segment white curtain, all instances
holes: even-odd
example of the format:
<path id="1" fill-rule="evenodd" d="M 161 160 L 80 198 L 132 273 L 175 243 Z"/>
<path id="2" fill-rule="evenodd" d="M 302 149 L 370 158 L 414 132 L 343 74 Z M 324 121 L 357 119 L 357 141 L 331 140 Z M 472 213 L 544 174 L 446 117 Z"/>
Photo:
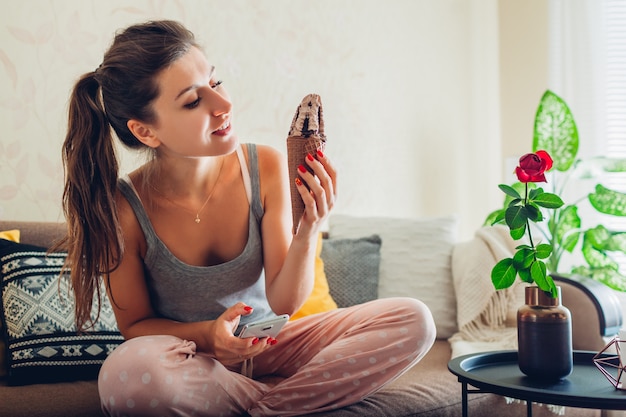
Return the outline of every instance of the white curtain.
<path id="1" fill-rule="evenodd" d="M 604 135 L 604 128 L 601 115 L 604 111 L 603 95 L 605 80 L 605 69 L 606 56 L 602 21 L 605 0 L 551 0 L 549 10 L 550 27 L 549 58 L 549 83 L 550 89 L 565 100 L 571 108 L 578 126 L 581 142 L 579 156 L 587 157 L 602 154 L 604 145 L 601 139 Z"/>
<path id="2" fill-rule="evenodd" d="M 626 0 L 550 0 L 550 18 L 549 79 L 550 88 L 565 99 L 573 110 L 579 129 L 581 138 L 580 157 L 600 155 L 626 157 Z"/>
<path id="3" fill-rule="evenodd" d="M 551 0 L 549 9 L 550 29 L 549 84 L 551 89 L 569 104 L 578 126 L 580 138 L 579 157 L 584 159 L 599 155 L 618 158 L 626 158 L 626 0 Z M 606 186 L 626 193 L 626 174 L 605 174 L 599 181 Z M 605 216 L 600 221 L 607 227 L 614 230 L 626 231 L 626 218 Z M 626 259 L 620 259 L 622 272 L 626 271 Z"/>
<path id="4" fill-rule="evenodd" d="M 586 158 L 599 155 L 626 159 L 626 0 L 551 0 L 550 7 L 549 83 L 551 89 L 566 100 L 572 110 L 579 129 L 580 143 L 579 157 Z M 626 179 L 622 176 L 610 176 L 602 181 L 608 181 L 616 189 L 626 192 Z"/>

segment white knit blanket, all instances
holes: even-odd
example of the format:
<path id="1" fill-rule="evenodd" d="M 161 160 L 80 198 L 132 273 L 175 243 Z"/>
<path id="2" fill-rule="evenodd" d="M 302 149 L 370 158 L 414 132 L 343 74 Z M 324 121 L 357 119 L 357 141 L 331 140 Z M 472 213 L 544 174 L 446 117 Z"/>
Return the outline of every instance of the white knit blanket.
<path id="1" fill-rule="evenodd" d="M 524 294 L 524 284 L 517 278 L 515 285 L 503 290 L 495 290 L 491 280 L 491 270 L 501 259 L 514 256 L 515 248 L 524 242 L 512 240 L 507 228 L 503 226 L 479 228 L 473 240 L 456 245 L 452 257 L 452 272 L 457 301 L 457 319 L 459 331 L 448 339 L 452 349 L 452 358 L 467 354 L 508 349 L 517 349 L 517 333 L 516 316 L 518 308 L 525 303 Z M 563 406 L 546 405 L 554 414 L 563 415 L 565 410 Z M 507 403 L 520 402 L 520 400 L 506 398 Z"/>
<path id="2" fill-rule="evenodd" d="M 513 256 L 516 246 L 522 243 L 512 240 L 506 226 L 482 227 L 477 231 L 473 240 L 456 245 L 452 258 L 452 272 L 457 301 L 457 319 L 459 330 L 449 339 L 452 349 L 452 357 L 473 353 L 517 348 L 516 311 L 524 302 L 523 286 L 518 279 L 510 289 L 496 290 L 491 282 L 491 270 L 497 262 L 504 258 Z"/>

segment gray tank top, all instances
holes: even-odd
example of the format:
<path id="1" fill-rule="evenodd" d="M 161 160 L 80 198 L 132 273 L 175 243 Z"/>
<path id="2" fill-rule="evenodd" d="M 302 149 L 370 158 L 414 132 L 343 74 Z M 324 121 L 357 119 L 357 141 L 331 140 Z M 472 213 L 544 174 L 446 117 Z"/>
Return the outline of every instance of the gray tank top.
<path id="1" fill-rule="evenodd" d="M 249 170 L 240 147 L 237 151 L 250 205 L 248 241 L 242 253 L 231 261 L 216 265 L 203 267 L 186 264 L 173 255 L 157 235 L 129 177 L 119 178 L 118 187 L 131 206 L 145 236 L 147 247 L 144 263 L 149 291 L 153 308 L 159 316 L 183 322 L 187 322 L 216 319 L 227 308 L 241 301 L 254 308 L 253 314 L 246 316 L 242 316 L 239 328 L 244 324 L 274 316 L 266 298 L 260 223 L 264 212 L 260 198 L 260 189 L 257 154 L 255 145 L 248 143 Z"/>

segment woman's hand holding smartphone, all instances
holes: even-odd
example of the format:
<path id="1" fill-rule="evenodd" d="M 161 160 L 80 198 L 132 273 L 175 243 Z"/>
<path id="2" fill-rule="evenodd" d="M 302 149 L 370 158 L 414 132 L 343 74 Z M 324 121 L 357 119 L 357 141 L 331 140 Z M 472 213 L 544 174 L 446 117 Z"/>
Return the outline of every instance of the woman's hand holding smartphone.
<path id="1" fill-rule="evenodd" d="M 259 339 L 269 337 L 275 339 L 279 332 L 289 319 L 289 315 L 284 314 L 271 319 L 247 324 L 242 329 L 239 335 L 240 338 L 258 337 Z"/>

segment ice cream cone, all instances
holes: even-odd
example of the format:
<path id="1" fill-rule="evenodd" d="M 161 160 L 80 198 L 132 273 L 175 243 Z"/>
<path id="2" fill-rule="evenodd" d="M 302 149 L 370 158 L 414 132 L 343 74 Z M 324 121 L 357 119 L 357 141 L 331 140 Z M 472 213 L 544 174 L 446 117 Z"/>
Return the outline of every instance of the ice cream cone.
<path id="1" fill-rule="evenodd" d="M 297 232 L 299 224 L 305 208 L 304 204 L 295 183 L 295 179 L 299 177 L 298 172 L 298 166 L 301 165 L 308 167 L 305 161 L 307 154 L 312 154 L 315 158 L 317 149 L 323 151 L 325 147 L 326 139 L 324 132 L 324 127 L 322 105 L 320 96 L 316 94 L 310 94 L 304 97 L 297 109 L 291 124 L 287 141 L 287 149 L 289 172 L 292 209 L 293 223 L 293 234 Z"/>

